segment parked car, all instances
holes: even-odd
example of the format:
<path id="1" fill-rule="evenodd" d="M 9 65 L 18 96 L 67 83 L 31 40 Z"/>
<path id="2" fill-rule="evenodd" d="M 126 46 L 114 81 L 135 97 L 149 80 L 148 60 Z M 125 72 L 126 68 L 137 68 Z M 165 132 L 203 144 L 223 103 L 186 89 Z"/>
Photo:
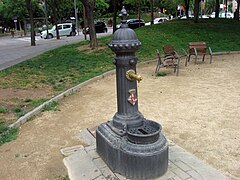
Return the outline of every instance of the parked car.
<path id="1" fill-rule="evenodd" d="M 128 20 L 127 21 L 128 27 L 132 29 L 135 29 L 140 27 L 145 26 L 145 23 L 143 19 L 138 20 L 140 19 L 130 19 Z M 121 27 L 119 26 L 122 24 L 118 24 L 117 27 L 117 29 Z"/>
<path id="2" fill-rule="evenodd" d="M 227 12 L 226 14 L 226 18 L 232 19 L 234 16 L 234 14 L 230 12 Z M 225 12 L 221 13 L 223 12 L 219 12 L 219 18 L 225 18 Z M 210 18 L 215 18 L 215 12 L 211 12 L 213 13 L 210 15 Z"/>
<path id="3" fill-rule="evenodd" d="M 106 33 L 108 30 L 106 25 L 105 22 L 101 21 L 96 21 L 94 24 L 96 33 Z M 89 34 L 89 27 L 87 27 L 86 30 L 86 34 Z M 83 32 L 84 34 L 84 29 Z"/>
<path id="4" fill-rule="evenodd" d="M 144 26 L 145 26 L 145 24 L 144 20 L 140 19 L 141 20 L 137 19 L 131 19 L 127 20 L 128 27 L 132 29 L 138 28 Z"/>
<path id="5" fill-rule="evenodd" d="M 76 32 L 74 32 L 76 31 L 72 32 L 73 26 L 72 28 L 72 23 L 64 23 L 62 24 L 58 24 L 59 35 L 62 36 L 71 36 L 76 34 Z M 57 37 L 56 36 L 56 26 L 54 25 L 49 31 L 48 29 L 49 38 Z M 41 38 L 42 38 L 46 39 L 47 37 L 47 31 L 45 30 L 41 32 Z"/>
<path id="6" fill-rule="evenodd" d="M 169 18 L 163 17 L 159 18 L 155 18 L 153 22 L 154 24 L 158 24 L 169 20 L 167 19 Z M 145 24 L 145 25 L 149 25 L 152 23 L 150 22 L 146 23 Z"/>

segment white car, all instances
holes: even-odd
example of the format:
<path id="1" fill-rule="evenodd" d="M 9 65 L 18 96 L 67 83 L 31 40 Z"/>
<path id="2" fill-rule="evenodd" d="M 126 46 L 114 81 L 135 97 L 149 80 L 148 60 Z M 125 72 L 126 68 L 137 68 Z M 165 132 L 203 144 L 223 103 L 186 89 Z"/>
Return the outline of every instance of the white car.
<path id="1" fill-rule="evenodd" d="M 163 22 L 168 21 L 168 18 L 164 17 L 160 17 L 162 18 L 155 18 L 153 23 L 156 24 L 162 23 Z M 145 24 L 145 25 L 149 25 L 152 23 L 150 22 L 146 23 Z"/>
<path id="2" fill-rule="evenodd" d="M 75 35 L 76 32 L 75 31 L 73 35 L 72 28 L 72 23 L 64 23 L 62 24 L 58 24 L 59 35 L 62 36 L 68 36 Z M 57 37 L 56 36 L 56 27 L 55 25 L 50 29 L 48 30 L 49 38 Z M 41 32 L 41 38 L 42 38 L 46 39 L 47 37 L 47 31 L 45 30 Z"/>

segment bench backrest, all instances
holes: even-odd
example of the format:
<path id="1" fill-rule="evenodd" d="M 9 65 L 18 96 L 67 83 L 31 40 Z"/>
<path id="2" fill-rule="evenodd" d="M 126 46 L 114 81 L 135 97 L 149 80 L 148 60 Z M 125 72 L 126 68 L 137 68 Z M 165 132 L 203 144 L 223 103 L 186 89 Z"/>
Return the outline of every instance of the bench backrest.
<path id="1" fill-rule="evenodd" d="M 194 48 L 198 51 L 196 52 L 202 53 L 206 53 L 207 49 L 207 43 L 205 42 L 190 42 L 189 45 L 189 53 L 194 53 Z"/>
<path id="2" fill-rule="evenodd" d="M 166 45 L 163 47 L 163 51 L 165 56 L 172 55 L 174 56 L 176 51 L 174 47 L 172 45 L 168 44 L 169 45 Z"/>

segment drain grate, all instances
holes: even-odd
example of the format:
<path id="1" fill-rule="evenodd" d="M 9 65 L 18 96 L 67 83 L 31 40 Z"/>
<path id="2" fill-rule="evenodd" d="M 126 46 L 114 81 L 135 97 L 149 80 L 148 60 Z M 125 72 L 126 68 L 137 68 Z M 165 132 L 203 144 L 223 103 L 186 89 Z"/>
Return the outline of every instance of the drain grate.
<path id="1" fill-rule="evenodd" d="M 160 124 L 157 123 L 153 121 L 147 120 L 145 120 L 142 126 L 133 128 L 129 128 L 127 131 L 127 136 L 130 141 L 137 144 L 147 144 L 155 142 L 158 139 L 161 128 Z"/>

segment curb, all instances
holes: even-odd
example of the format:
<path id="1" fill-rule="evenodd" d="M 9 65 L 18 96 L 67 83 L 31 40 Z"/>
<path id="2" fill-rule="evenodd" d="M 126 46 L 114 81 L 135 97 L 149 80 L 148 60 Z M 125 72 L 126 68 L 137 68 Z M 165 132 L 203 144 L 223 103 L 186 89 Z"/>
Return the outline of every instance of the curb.
<path id="1" fill-rule="evenodd" d="M 31 111 L 26 114 L 18 119 L 18 120 L 7 127 L 12 128 L 17 128 L 21 126 L 21 125 L 25 123 L 32 117 L 36 115 L 41 112 L 44 107 L 48 105 L 54 101 L 58 101 L 71 94 L 83 87 L 98 80 L 102 79 L 111 75 L 115 73 L 115 69 L 104 73 L 103 74 L 92 78 L 71 88 L 65 91 L 49 100 L 45 102 Z M 236 54 L 240 54 L 240 51 L 229 51 L 225 52 L 218 52 L 212 54 L 215 56 L 221 55 Z M 148 60 L 150 61 L 140 62 L 139 65 L 143 65 L 155 62 L 157 60 Z"/>
<path id="2" fill-rule="evenodd" d="M 215 52 L 214 51 L 213 56 L 223 55 L 236 54 L 240 54 L 240 51 L 228 51 L 224 52 Z"/>
<path id="3" fill-rule="evenodd" d="M 45 102 L 31 111 L 26 114 L 18 119 L 17 121 L 7 127 L 12 128 L 17 128 L 19 127 L 26 122 L 32 117 L 41 112 L 44 107 L 48 105 L 54 101 L 58 101 L 71 94 L 83 87 L 89 84 L 97 81 L 98 80 L 102 79 L 111 75 L 115 73 L 115 70 L 111 70 L 111 71 L 106 72 L 101 75 L 94 77 L 88 80 L 73 87 L 65 91 L 49 100 Z"/>

